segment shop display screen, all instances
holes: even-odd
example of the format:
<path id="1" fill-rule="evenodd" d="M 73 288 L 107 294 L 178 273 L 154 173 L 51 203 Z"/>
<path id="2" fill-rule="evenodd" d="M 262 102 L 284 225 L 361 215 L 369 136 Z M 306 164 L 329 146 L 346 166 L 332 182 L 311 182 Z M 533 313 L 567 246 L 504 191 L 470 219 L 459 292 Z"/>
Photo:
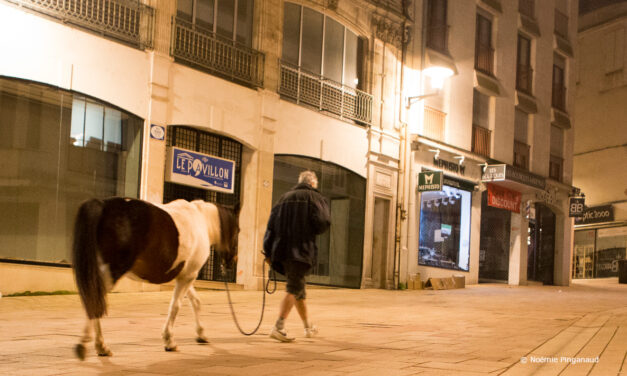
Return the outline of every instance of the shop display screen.
<path id="1" fill-rule="evenodd" d="M 420 232 L 418 261 L 419 265 L 431 266 L 457 270 L 469 271 L 470 232 L 471 214 L 471 192 L 444 185 L 443 191 L 431 192 L 422 192 L 421 199 Z"/>

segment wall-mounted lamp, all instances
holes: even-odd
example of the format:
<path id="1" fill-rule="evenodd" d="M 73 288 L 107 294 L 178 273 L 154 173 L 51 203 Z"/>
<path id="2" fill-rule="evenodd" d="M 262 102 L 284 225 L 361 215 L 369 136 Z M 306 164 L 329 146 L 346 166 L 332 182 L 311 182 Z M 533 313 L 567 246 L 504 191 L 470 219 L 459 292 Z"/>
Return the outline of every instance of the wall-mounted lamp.
<path id="1" fill-rule="evenodd" d="M 459 159 L 459 165 L 462 165 L 464 163 L 465 157 L 466 156 L 454 156 L 455 159 Z"/>
<path id="2" fill-rule="evenodd" d="M 408 108 L 414 103 L 429 97 L 438 95 L 444 84 L 445 79 L 452 76 L 454 72 L 451 68 L 440 66 L 430 66 L 422 71 L 423 75 L 430 78 L 431 86 L 435 91 L 431 93 L 421 95 L 413 96 L 408 96 L 406 99 L 406 107 Z"/>
<path id="3" fill-rule="evenodd" d="M 440 153 L 440 149 L 429 149 L 430 152 L 434 152 L 435 153 L 434 158 L 436 160 L 440 159 L 439 158 Z"/>

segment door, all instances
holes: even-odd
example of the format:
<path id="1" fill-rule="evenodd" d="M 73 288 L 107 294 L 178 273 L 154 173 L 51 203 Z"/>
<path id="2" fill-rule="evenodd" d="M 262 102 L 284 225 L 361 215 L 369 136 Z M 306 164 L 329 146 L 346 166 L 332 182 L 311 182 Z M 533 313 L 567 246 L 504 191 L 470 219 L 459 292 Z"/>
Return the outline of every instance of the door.
<path id="1" fill-rule="evenodd" d="M 375 197 L 373 229 L 373 244 L 371 270 L 371 278 L 374 288 L 387 288 L 388 271 L 387 273 L 388 264 L 389 246 L 389 233 L 388 229 L 390 209 L 390 200 L 382 198 Z"/>
<path id="2" fill-rule="evenodd" d="M 556 218 L 554 213 L 547 207 L 541 204 L 535 204 L 536 220 L 530 222 L 529 226 L 531 239 L 528 250 L 528 272 L 527 279 L 531 281 L 536 281 L 541 282 L 546 285 L 553 285 L 554 267 L 555 235 L 555 224 Z"/>
<path id="3" fill-rule="evenodd" d="M 480 241 L 479 282 L 489 282 L 502 281 L 507 282 L 509 269 L 510 233 L 511 213 L 506 210 L 492 207 L 487 205 L 487 190 L 482 193 L 482 209 L 481 218 Z"/>

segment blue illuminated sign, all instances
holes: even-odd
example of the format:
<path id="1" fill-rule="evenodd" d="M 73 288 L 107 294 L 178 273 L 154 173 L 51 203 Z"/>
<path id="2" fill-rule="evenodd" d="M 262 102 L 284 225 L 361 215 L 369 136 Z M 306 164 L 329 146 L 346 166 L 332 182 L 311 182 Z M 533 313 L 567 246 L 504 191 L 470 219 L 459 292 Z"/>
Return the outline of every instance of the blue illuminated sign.
<path id="1" fill-rule="evenodd" d="M 172 182 L 222 192 L 233 193 L 235 168 L 235 162 L 221 158 L 174 147 L 171 147 L 168 151 L 168 168 L 166 174 L 166 180 Z"/>

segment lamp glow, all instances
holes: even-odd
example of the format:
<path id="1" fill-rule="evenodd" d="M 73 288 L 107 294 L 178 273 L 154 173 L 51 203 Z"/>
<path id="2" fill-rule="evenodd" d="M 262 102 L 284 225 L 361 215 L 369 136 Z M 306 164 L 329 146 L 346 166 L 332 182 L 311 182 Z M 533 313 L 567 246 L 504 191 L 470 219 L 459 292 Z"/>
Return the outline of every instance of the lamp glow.
<path id="1" fill-rule="evenodd" d="M 445 79 L 451 77 L 454 73 L 452 69 L 446 67 L 440 66 L 433 66 L 427 68 L 423 70 L 423 74 L 431 79 L 431 84 L 433 88 L 438 89 L 442 89 Z"/>

